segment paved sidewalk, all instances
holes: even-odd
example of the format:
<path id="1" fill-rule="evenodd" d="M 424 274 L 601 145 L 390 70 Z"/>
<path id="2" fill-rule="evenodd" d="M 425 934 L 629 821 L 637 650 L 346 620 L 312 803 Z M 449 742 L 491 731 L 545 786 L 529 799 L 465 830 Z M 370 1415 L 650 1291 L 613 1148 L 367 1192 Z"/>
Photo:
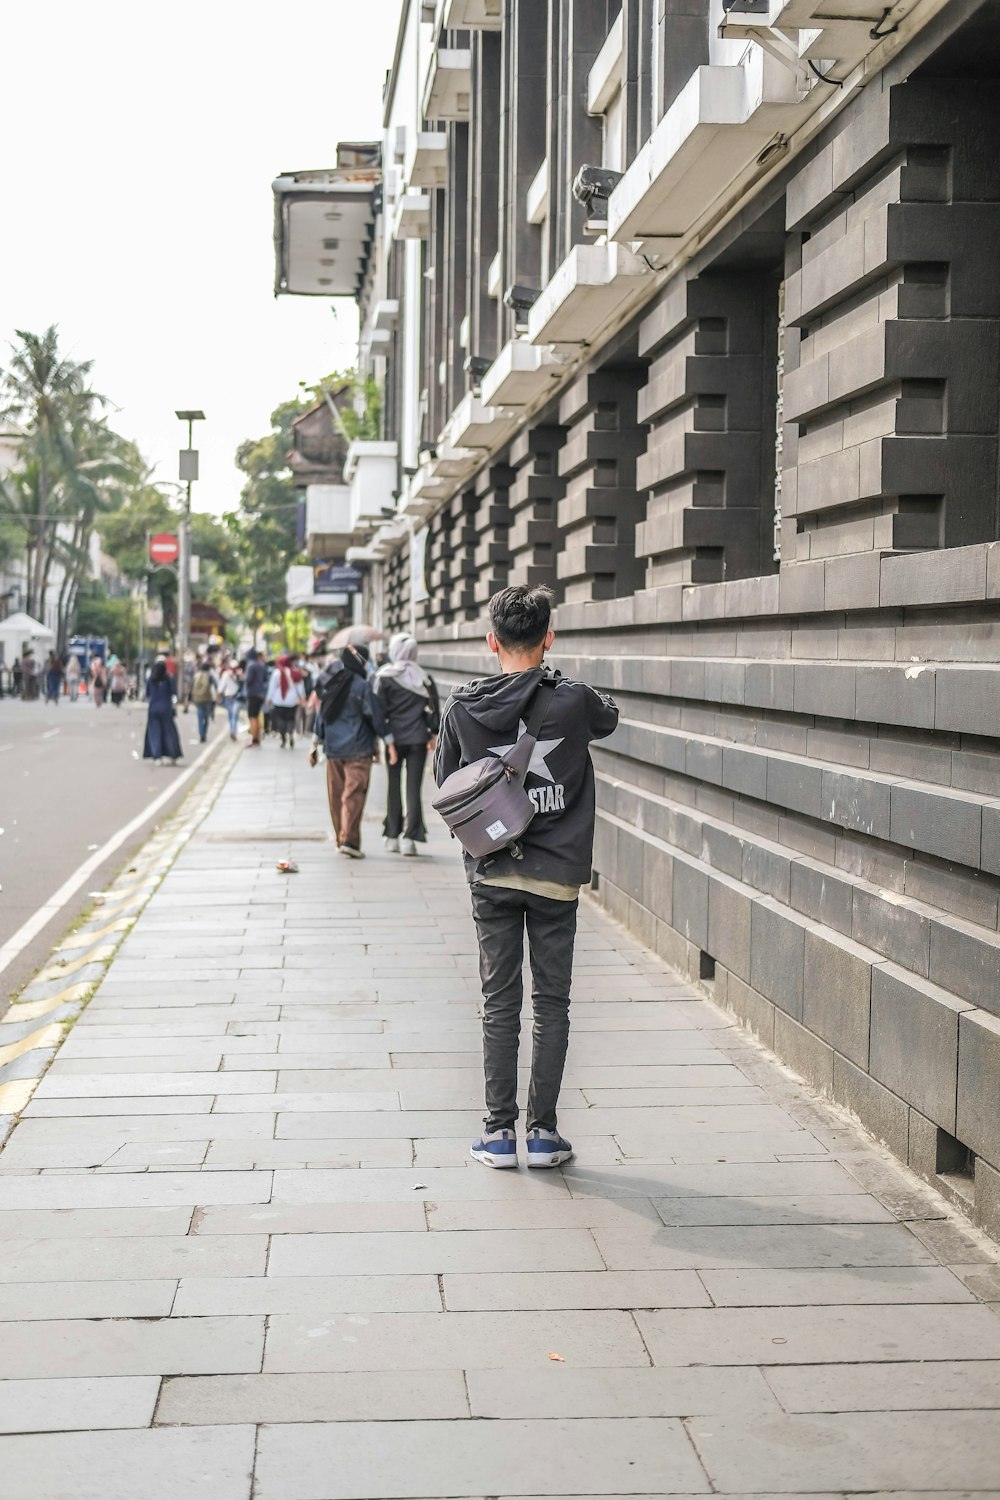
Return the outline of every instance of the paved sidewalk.
<path id="1" fill-rule="evenodd" d="M 496 1174 L 466 1160 L 482 1115 L 476 970 L 468 900 L 453 848 L 436 829 L 429 855 L 410 862 L 381 853 L 374 791 L 364 864 L 341 860 L 326 839 L 323 775 L 271 745 L 241 759 L 218 801 L 140 917 L 0 1155 L 0 1433 L 0 1500 L 439 1500 L 443 1497 L 877 1494 L 1000 1495 L 1000 1275 L 995 1249 L 834 1113 L 812 1099 L 721 1015 L 589 904 L 582 911 L 570 1057 L 560 1123 L 579 1153 L 563 1172 Z M 291 854 L 302 871 L 285 877 L 274 866 Z"/>

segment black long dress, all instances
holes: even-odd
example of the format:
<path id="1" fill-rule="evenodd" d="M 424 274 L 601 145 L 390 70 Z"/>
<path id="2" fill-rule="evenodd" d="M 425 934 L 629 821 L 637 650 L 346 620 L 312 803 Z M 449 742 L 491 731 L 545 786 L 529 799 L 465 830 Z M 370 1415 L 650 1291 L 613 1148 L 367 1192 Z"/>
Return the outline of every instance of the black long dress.
<path id="1" fill-rule="evenodd" d="M 174 715 L 173 699 L 175 688 L 173 677 L 167 676 L 157 682 L 150 680 L 147 686 L 148 713 L 143 754 L 144 759 L 180 759 L 183 755 Z"/>

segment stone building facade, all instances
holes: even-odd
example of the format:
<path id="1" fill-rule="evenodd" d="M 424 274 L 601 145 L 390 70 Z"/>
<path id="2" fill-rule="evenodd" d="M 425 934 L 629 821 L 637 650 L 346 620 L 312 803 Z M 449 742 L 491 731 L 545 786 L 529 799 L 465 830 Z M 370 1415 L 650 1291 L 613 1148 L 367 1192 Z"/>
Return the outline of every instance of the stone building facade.
<path id="1" fill-rule="evenodd" d="M 1000 517 L 998 502 L 1000 331 L 1000 3 L 815 4 L 806 0 L 451 0 L 405 5 L 386 100 L 383 199 L 374 225 L 376 268 L 361 306 L 366 330 L 388 299 L 399 311 L 376 357 L 400 458 L 393 520 L 359 542 L 387 625 L 407 627 L 413 594 L 425 661 L 445 684 L 488 670 L 481 623 L 489 593 L 509 582 L 548 582 L 558 596 L 556 664 L 617 696 L 622 726 L 595 754 L 599 807 L 593 892 L 652 948 L 695 978 L 816 1088 L 850 1109 L 891 1149 L 1000 1233 Z M 572 187 L 583 166 L 607 169 L 590 198 Z"/>

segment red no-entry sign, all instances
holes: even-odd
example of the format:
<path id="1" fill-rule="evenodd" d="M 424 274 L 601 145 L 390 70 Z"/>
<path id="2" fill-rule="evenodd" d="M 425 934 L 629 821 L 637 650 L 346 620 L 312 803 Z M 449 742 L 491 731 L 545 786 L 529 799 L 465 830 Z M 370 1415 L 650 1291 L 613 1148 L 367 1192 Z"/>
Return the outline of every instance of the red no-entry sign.
<path id="1" fill-rule="evenodd" d="M 149 555 L 152 562 L 161 566 L 175 563 L 179 555 L 179 542 L 176 534 L 160 533 L 152 536 L 149 541 Z"/>

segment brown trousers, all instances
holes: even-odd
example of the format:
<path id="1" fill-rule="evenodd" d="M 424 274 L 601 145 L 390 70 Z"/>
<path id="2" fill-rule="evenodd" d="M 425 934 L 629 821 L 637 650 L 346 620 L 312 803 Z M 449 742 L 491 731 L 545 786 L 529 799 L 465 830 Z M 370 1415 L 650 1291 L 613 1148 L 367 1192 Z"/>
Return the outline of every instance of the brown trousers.
<path id="1" fill-rule="evenodd" d="M 327 787 L 331 819 L 338 848 L 345 844 L 360 849 L 362 818 L 370 780 L 372 762 L 370 758 L 327 759 Z"/>

